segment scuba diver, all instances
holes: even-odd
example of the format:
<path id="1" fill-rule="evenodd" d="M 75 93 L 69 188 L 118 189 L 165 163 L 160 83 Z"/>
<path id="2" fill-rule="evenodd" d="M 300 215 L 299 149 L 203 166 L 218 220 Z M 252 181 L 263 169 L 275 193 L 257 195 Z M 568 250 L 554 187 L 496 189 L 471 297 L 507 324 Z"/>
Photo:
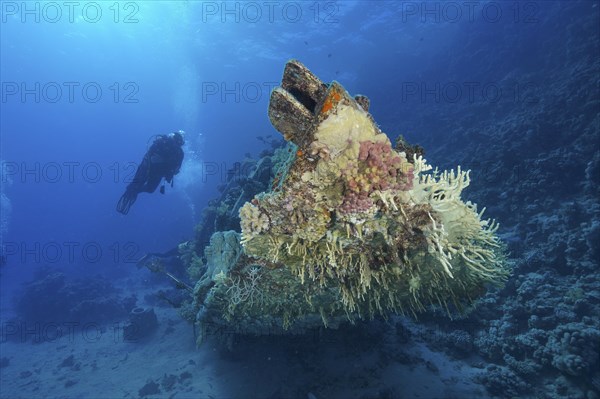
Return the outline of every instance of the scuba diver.
<path id="1" fill-rule="evenodd" d="M 182 147 L 184 143 L 183 130 L 166 135 L 161 135 L 156 138 L 144 156 L 143 160 L 137 169 L 134 177 L 127 187 L 125 192 L 121 197 L 117 204 L 116 210 L 123 214 L 127 214 L 133 204 L 136 200 L 139 193 L 144 192 L 153 193 L 161 182 L 162 178 L 173 187 L 173 177 L 179 172 L 183 159 L 184 155 Z M 161 194 L 164 194 L 164 183 L 160 189 Z"/>

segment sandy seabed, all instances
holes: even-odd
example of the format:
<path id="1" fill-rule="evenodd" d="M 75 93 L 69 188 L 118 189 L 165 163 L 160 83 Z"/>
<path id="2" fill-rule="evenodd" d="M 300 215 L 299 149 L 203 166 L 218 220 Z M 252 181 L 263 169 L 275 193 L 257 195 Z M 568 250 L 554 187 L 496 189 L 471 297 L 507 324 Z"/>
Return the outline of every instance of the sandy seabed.
<path id="1" fill-rule="evenodd" d="M 329 332 L 320 337 L 237 337 L 229 350 L 220 337 L 210 336 L 200 348 L 196 349 L 193 328 L 179 317 L 174 309 L 156 307 L 160 328 L 148 338 L 137 342 L 124 342 L 119 324 L 63 332 L 62 337 L 35 344 L 36 333 L 30 330 L 26 341 L 4 340 L 0 347 L 1 356 L 8 359 L 8 364 L 0 369 L 0 397 L 5 398 L 211 398 L 317 398 L 486 398 L 485 388 L 472 380 L 479 369 L 449 358 L 443 353 L 432 351 L 417 336 L 405 343 L 399 343 L 393 328 L 373 335 L 359 331 L 361 327 Z"/>

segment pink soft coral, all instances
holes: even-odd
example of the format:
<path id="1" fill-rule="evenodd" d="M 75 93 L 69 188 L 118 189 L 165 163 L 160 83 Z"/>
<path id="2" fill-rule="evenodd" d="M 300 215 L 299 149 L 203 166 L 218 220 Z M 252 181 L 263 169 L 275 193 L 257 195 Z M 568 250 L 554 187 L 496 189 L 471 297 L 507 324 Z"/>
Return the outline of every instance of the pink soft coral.
<path id="1" fill-rule="evenodd" d="M 401 169 L 405 163 L 400 155 L 393 151 L 389 143 L 385 142 L 377 142 L 365 141 L 360 143 L 358 160 L 348 165 L 343 171 L 346 188 L 344 199 L 339 211 L 344 214 L 364 212 L 374 205 L 373 200 L 369 197 L 374 191 L 397 190 L 409 190 L 412 185 L 412 168 L 403 173 Z"/>

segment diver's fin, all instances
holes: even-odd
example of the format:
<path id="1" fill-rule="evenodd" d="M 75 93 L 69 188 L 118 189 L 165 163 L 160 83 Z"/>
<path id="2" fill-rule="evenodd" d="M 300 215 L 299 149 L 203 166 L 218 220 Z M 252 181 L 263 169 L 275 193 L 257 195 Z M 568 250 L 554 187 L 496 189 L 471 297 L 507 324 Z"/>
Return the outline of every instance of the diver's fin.
<path id="1" fill-rule="evenodd" d="M 123 214 L 126 215 L 137 198 L 137 193 L 133 193 L 128 191 L 126 191 L 119 200 L 116 208 L 118 212 Z"/>

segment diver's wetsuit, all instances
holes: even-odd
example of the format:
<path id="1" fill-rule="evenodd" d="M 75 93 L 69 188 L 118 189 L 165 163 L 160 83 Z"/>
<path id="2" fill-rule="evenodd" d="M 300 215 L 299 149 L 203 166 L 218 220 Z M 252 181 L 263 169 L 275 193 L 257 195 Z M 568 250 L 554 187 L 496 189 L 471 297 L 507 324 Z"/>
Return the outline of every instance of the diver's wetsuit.
<path id="1" fill-rule="evenodd" d="M 173 176 L 178 173 L 182 163 L 184 155 L 181 145 L 183 144 L 183 139 L 180 133 L 175 133 L 168 136 L 162 135 L 155 140 L 145 155 L 141 163 L 138 167 L 135 176 L 120 199 L 117 205 L 117 211 L 123 214 L 127 214 L 140 192 L 154 193 L 163 178 L 173 186 Z"/>

